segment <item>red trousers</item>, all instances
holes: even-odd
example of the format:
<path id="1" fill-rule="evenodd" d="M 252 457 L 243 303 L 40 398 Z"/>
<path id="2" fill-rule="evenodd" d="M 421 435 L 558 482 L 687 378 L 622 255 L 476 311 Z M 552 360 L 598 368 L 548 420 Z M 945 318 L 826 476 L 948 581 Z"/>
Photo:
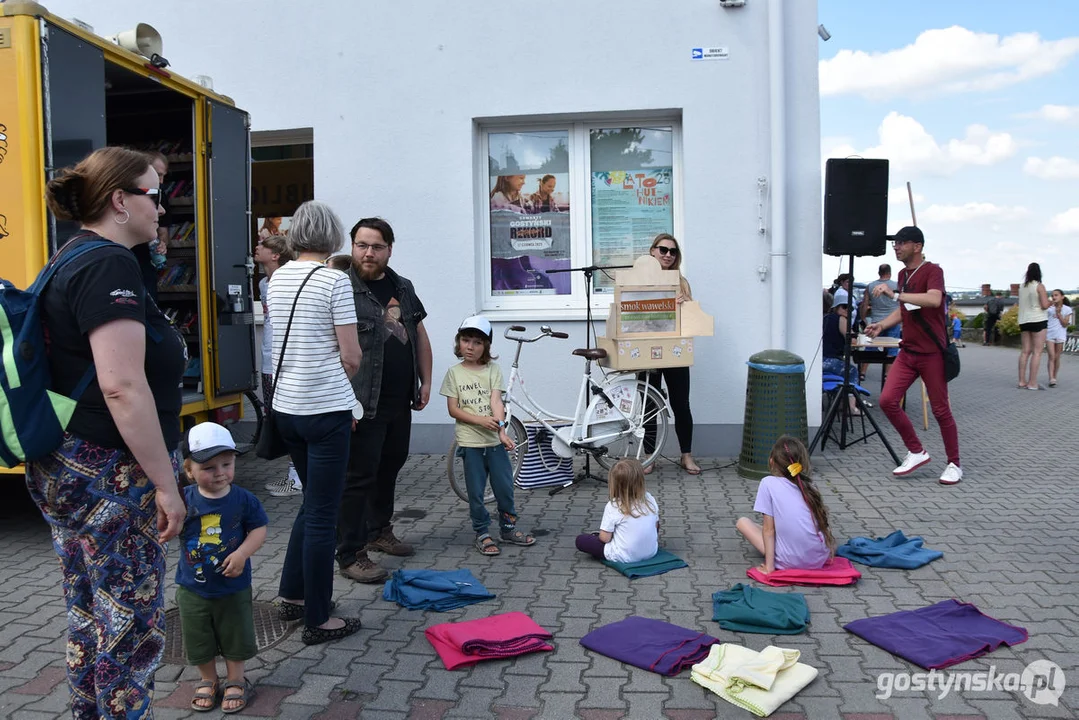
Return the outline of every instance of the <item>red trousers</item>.
<path id="1" fill-rule="evenodd" d="M 884 388 L 880 397 L 880 407 L 898 432 L 908 450 L 917 453 L 925 451 L 906 411 L 900 407 L 900 402 L 914 381 L 920 377 L 924 381 L 934 417 L 940 428 L 948 461 L 960 466 L 958 435 L 957 427 L 949 406 L 948 389 L 944 374 L 943 354 L 935 353 L 930 355 L 901 351 L 889 370 Z"/>

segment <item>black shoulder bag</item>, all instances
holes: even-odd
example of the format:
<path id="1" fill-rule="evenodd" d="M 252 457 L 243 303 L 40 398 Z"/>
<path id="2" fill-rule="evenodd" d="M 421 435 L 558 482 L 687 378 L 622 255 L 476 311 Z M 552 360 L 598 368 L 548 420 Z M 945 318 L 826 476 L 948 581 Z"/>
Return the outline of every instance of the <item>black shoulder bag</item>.
<path id="1" fill-rule="evenodd" d="M 263 459 L 275 460 L 289 453 L 276 425 L 275 414 L 271 407 L 266 407 L 263 427 L 259 436 L 255 451 L 256 456 Z M 272 380 L 275 387 L 279 379 L 290 330 L 300 295 L 304 287 L 310 279 L 322 266 L 313 269 L 305 278 L 298 289 L 292 306 L 282 342 L 282 347 Z"/>
<path id="2" fill-rule="evenodd" d="M 922 327 L 942 352 L 943 358 L 944 370 L 946 382 L 949 382 L 957 377 L 960 373 L 960 358 L 957 346 L 947 342 L 942 346 L 939 341 L 933 333 L 927 321 L 922 315 L 922 310 L 910 314 L 915 316 Z"/>

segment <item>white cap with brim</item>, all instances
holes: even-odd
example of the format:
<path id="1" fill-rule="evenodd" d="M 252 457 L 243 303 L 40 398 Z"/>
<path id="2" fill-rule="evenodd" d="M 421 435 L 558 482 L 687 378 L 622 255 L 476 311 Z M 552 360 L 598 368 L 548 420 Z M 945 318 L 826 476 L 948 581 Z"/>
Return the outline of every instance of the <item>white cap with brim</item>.
<path id="1" fill-rule="evenodd" d="M 187 441 L 189 457 L 197 463 L 203 463 L 225 452 L 242 453 L 237 450 L 234 440 L 227 428 L 212 422 L 204 422 L 193 426 L 189 432 Z"/>
<path id="2" fill-rule="evenodd" d="M 849 298 L 848 293 L 845 289 L 839 288 L 834 294 L 832 306 L 833 309 L 840 306 L 846 306 Z"/>
<path id="3" fill-rule="evenodd" d="M 493 330 L 490 321 L 481 315 L 475 315 L 467 318 L 460 325 L 459 330 L 472 329 L 476 330 L 487 336 L 489 339 L 493 339 Z"/>

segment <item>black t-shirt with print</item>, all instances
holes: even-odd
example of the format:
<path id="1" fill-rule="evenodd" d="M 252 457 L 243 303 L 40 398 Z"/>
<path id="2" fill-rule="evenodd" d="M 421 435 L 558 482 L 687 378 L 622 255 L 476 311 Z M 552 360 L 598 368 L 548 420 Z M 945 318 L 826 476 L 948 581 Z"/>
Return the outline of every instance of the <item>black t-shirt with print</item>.
<path id="1" fill-rule="evenodd" d="M 381 389 L 378 403 L 380 408 L 410 403 L 413 395 L 414 373 L 414 363 L 413 354 L 406 328 L 400 321 L 401 315 L 399 300 L 395 295 L 396 288 L 392 280 L 387 274 L 382 279 L 364 282 L 382 306 L 386 308 L 383 320 L 386 332 L 384 351 Z"/>
<path id="2" fill-rule="evenodd" d="M 146 293 L 139 264 L 130 250 L 118 244 L 88 252 L 63 267 L 53 278 L 42 297 L 53 390 L 67 396 L 74 390 L 92 361 L 89 332 L 116 319 L 133 319 L 147 326 L 145 368 L 166 445 L 171 450 L 178 447 L 181 437 L 179 417 L 182 404 L 181 382 L 187 359 L 186 348 L 181 337 Z M 105 403 L 99 383 L 96 376 L 81 397 L 67 429 L 77 437 L 108 448 L 127 448 Z M 62 252 L 68 252 L 79 244 L 101 238 L 89 234 L 71 243 Z"/>

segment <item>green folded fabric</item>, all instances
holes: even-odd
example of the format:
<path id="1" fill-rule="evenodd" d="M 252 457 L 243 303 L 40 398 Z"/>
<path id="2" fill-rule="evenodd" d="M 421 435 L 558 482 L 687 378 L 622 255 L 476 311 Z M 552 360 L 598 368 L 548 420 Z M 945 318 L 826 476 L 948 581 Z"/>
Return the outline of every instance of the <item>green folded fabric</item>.
<path id="1" fill-rule="evenodd" d="M 720 591 L 713 594 L 714 619 L 724 629 L 738 632 L 772 634 L 797 634 L 805 631 L 810 620 L 810 615 L 803 593 L 776 593 L 738 583 L 728 591 Z"/>
<path id="2" fill-rule="evenodd" d="M 675 569 L 688 567 L 686 562 L 669 552 L 660 548 L 652 558 L 632 563 L 622 563 L 603 560 L 603 564 L 615 569 L 630 579 L 653 576 L 668 572 Z"/>

